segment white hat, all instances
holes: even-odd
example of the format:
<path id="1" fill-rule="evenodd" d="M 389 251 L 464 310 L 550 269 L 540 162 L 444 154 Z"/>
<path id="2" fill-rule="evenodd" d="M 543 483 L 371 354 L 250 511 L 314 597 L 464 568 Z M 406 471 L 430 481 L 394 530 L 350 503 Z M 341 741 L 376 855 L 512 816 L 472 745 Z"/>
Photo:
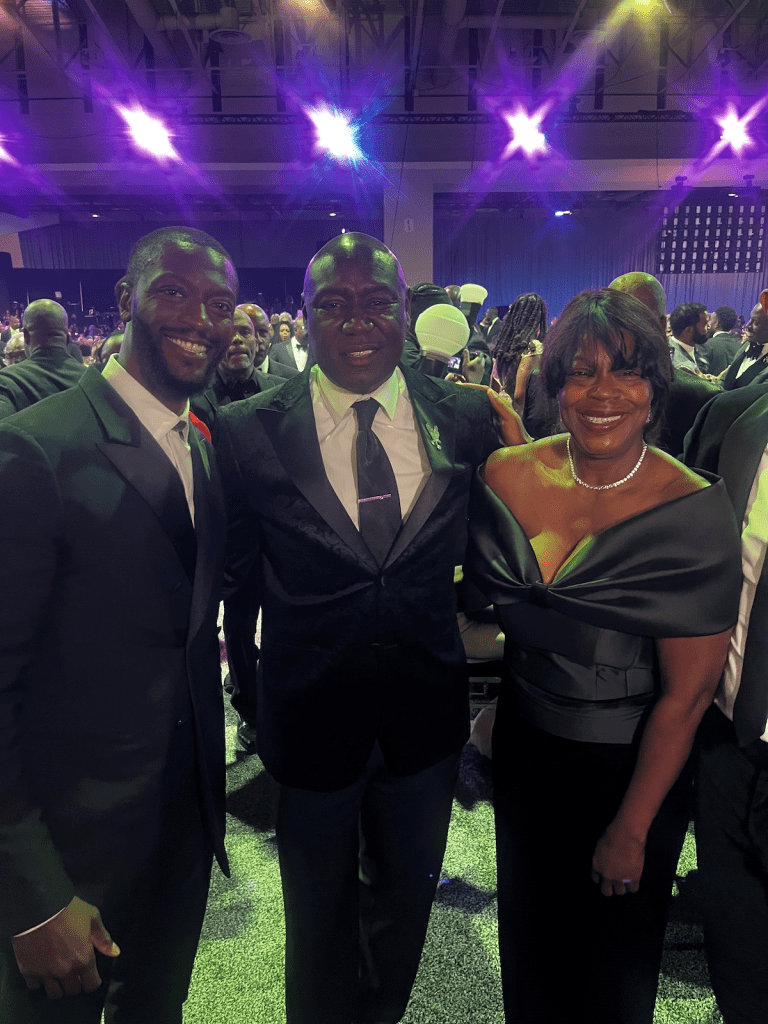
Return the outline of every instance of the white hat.
<path id="1" fill-rule="evenodd" d="M 460 298 L 462 302 L 473 304 L 482 304 L 488 296 L 488 290 L 480 285 L 468 283 L 461 286 L 460 291 Z"/>

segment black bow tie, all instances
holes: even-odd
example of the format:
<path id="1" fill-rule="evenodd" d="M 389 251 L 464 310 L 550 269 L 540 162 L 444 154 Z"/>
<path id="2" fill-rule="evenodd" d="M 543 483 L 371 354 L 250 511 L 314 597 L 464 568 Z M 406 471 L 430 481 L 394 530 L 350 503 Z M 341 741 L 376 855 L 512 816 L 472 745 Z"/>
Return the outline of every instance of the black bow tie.
<path id="1" fill-rule="evenodd" d="M 308 346 L 306 341 L 295 339 L 297 346 L 303 350 L 307 350 Z"/>
<path id="2" fill-rule="evenodd" d="M 762 356 L 764 346 L 762 342 L 753 342 L 749 342 L 749 346 L 746 352 L 746 357 L 756 359 Z"/>

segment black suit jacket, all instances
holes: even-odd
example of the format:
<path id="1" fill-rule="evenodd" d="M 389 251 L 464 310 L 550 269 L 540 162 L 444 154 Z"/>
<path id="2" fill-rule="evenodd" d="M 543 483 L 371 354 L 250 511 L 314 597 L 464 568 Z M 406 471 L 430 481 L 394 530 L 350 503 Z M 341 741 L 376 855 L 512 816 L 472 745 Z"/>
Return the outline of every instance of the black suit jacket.
<path id="1" fill-rule="evenodd" d="M 223 554 L 224 514 L 211 447 L 191 430 L 196 525 L 193 529 L 180 479 L 166 455 L 119 396 L 94 368 L 74 388 L 41 402 L 0 425 L 0 622 L 0 924 L 5 938 L 46 921 L 76 894 L 96 904 L 124 872 L 143 864 L 157 839 L 174 767 L 166 762 L 175 737 L 189 734 L 190 770 L 197 768 L 203 819 L 213 848 L 224 869 L 224 749 L 223 710 L 216 625 Z"/>
<path id="2" fill-rule="evenodd" d="M 740 529 L 757 468 L 768 441 L 768 385 L 756 385 L 720 395 L 708 404 L 701 412 L 685 441 L 684 461 L 689 466 L 710 471 L 722 477 L 732 501 Z"/>
<path id="3" fill-rule="evenodd" d="M 295 367 L 278 361 L 274 361 L 270 358 L 268 364 L 268 369 L 265 376 L 277 378 L 276 384 L 278 385 L 284 381 L 298 374 L 299 370 Z M 257 368 L 260 372 L 264 373 L 263 369 Z M 271 349 L 269 354 L 271 356 Z"/>
<path id="4" fill-rule="evenodd" d="M 716 376 L 722 373 L 728 367 L 735 357 L 741 345 L 740 338 L 723 331 L 718 331 L 703 347 L 706 355 L 710 373 Z"/>
<path id="5" fill-rule="evenodd" d="M 274 362 L 279 364 L 282 363 L 298 371 L 294 353 L 292 347 L 290 340 L 286 342 L 276 342 L 271 345 L 269 352 L 270 363 Z"/>
<path id="6" fill-rule="evenodd" d="M 193 397 L 190 401 L 190 409 L 213 431 L 215 422 L 219 409 L 229 404 L 233 401 L 221 368 L 217 368 L 210 386 L 201 394 Z M 250 384 L 255 388 L 254 393 L 260 393 L 277 387 L 284 382 L 282 378 L 264 373 L 254 368 L 249 379 Z"/>
<path id="7" fill-rule="evenodd" d="M 81 359 L 80 363 L 60 346 L 36 348 L 25 361 L 0 369 L 0 419 L 26 408 L 45 398 L 70 388 L 79 381 L 85 369 Z"/>
<path id="8" fill-rule="evenodd" d="M 382 568 L 378 566 L 327 479 L 320 454 L 307 371 L 275 390 L 229 406 L 218 415 L 218 451 L 229 515 L 227 587 L 236 593 L 248 579 L 261 589 L 262 645 L 258 671 L 256 718 L 261 757 L 268 771 L 282 784 L 320 791 L 344 788 L 360 776 L 377 739 L 389 767 L 398 774 L 413 774 L 458 750 L 468 735 L 468 700 L 464 653 L 457 627 L 453 572 L 464 556 L 469 485 L 473 470 L 499 445 L 486 395 L 402 368 L 432 472 Z"/>
<path id="9" fill-rule="evenodd" d="M 749 347 L 748 343 L 744 343 L 738 350 L 721 382 L 723 389 L 727 391 L 764 383 L 768 380 L 768 362 L 763 358 L 752 365 L 740 376 L 736 377 Z"/>

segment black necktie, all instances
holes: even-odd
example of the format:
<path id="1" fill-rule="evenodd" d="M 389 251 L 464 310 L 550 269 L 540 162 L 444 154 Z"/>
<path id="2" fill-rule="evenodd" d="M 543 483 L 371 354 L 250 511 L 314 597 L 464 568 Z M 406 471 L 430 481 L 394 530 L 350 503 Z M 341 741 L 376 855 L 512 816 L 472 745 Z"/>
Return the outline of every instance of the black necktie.
<path id="1" fill-rule="evenodd" d="M 385 560 L 401 525 L 401 517 L 399 497 L 394 471 L 381 443 L 372 430 L 372 422 L 380 405 L 375 398 L 354 403 L 353 407 L 357 417 L 358 430 L 356 441 L 359 530 L 366 544 L 381 565 Z"/>

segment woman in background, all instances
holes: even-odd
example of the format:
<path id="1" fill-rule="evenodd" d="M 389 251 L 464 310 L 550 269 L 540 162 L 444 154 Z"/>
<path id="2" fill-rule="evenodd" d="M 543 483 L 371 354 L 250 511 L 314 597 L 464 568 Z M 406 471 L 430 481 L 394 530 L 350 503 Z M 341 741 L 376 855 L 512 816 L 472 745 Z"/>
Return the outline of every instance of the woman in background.
<path id="1" fill-rule="evenodd" d="M 652 1024 L 669 897 L 689 817 L 690 774 L 687 763 L 696 730 L 719 681 L 738 608 L 741 578 L 739 533 L 722 480 L 689 470 L 648 443 L 659 430 L 672 372 L 665 338 L 648 309 L 629 295 L 608 290 L 578 294 L 567 306 L 545 346 L 541 372 L 549 395 L 557 398 L 566 433 L 493 453 L 479 473 L 470 504 L 470 545 L 465 569 L 492 602 L 505 637 L 505 668 L 493 736 L 493 770 L 497 842 L 499 941 L 506 1018 L 519 1024 L 562 1024 L 573 1019 L 598 1024 Z"/>
<path id="2" fill-rule="evenodd" d="M 512 398 L 515 411 L 522 416 L 526 383 L 530 374 L 538 368 L 547 327 L 547 313 L 545 301 L 535 293 L 527 293 L 517 297 L 507 312 L 498 335 L 492 354 L 495 362 L 493 375 L 502 390 Z"/>

